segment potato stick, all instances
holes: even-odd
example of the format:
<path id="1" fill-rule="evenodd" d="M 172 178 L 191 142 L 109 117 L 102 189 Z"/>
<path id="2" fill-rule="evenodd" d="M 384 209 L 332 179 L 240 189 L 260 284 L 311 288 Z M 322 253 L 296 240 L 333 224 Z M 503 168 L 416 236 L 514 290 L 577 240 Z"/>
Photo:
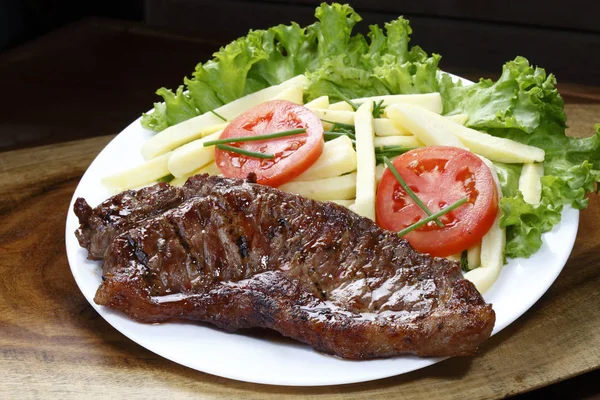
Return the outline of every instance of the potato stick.
<path id="1" fill-rule="evenodd" d="M 412 135 L 412 133 L 400 126 L 394 123 L 391 119 L 387 118 L 374 118 L 374 131 L 377 136 L 401 136 Z"/>
<path id="2" fill-rule="evenodd" d="M 530 163 L 524 163 L 519 180 L 519 190 L 523 195 L 524 202 L 535 205 L 539 203 L 541 199 L 541 193 L 542 189 L 541 180 L 544 174 L 544 168 L 543 163 L 532 164 Z"/>
<path id="3" fill-rule="evenodd" d="M 389 117 L 397 124 L 403 127 L 414 134 L 423 143 L 428 146 L 436 146 L 441 145 L 458 147 L 464 149 L 468 149 L 458 138 L 449 132 L 446 126 L 442 123 L 445 119 L 433 112 L 408 104 L 394 104 L 386 108 Z M 437 119 L 431 116 L 437 116 Z M 453 123 L 458 126 L 460 125 Z"/>
<path id="4" fill-rule="evenodd" d="M 392 104 L 407 104 L 431 111 L 438 114 L 441 114 L 443 110 L 443 106 L 441 96 L 439 93 L 429 93 L 427 94 L 412 94 L 392 95 L 376 96 L 364 98 L 352 99 L 352 102 L 358 105 L 368 101 L 377 103 L 383 99 L 383 106 L 386 107 Z"/>
<path id="5" fill-rule="evenodd" d="M 170 174 L 168 167 L 168 162 L 173 153 L 169 152 L 153 159 L 146 161 L 141 164 L 131 168 L 106 177 L 102 181 L 103 184 L 112 189 L 117 189 L 120 191 L 140 187 L 151 183 Z"/>
<path id="6" fill-rule="evenodd" d="M 189 177 L 199 174 L 217 175 L 221 175 L 221 171 L 217 167 L 215 162 L 212 162 L 207 165 L 199 169 L 194 171 L 190 174 L 175 178 L 170 182 L 171 185 L 176 186 L 182 186 L 186 182 Z"/>
<path id="7" fill-rule="evenodd" d="M 385 164 L 380 164 L 376 166 L 375 175 L 376 184 L 378 185 L 381 180 L 384 173 L 387 168 Z"/>
<path id="8" fill-rule="evenodd" d="M 142 154 L 145 159 L 150 159 L 179 147 L 185 144 L 202 137 L 197 134 L 209 126 L 223 124 L 222 120 L 211 112 L 207 112 L 199 116 L 192 118 L 170 127 L 158 133 L 145 142 L 142 148 Z M 247 110 L 276 96 L 284 90 L 290 87 L 301 86 L 305 86 L 307 82 L 303 74 L 277 85 L 269 87 L 245 96 L 222 106 L 214 110 L 215 112 L 229 120 L 231 120 Z M 216 130 L 224 129 L 220 128 Z"/>
<path id="9" fill-rule="evenodd" d="M 408 136 L 396 136 L 374 137 L 374 147 L 391 146 L 400 146 L 408 148 L 417 148 L 426 146 L 418 138 L 413 135 Z"/>
<path id="10" fill-rule="evenodd" d="M 329 108 L 330 104 L 329 103 L 329 96 L 325 95 L 312 100 L 305 104 L 304 106 L 310 109 L 318 108 L 325 109 Z"/>
<path id="11" fill-rule="evenodd" d="M 271 100 L 286 100 L 294 103 L 299 105 L 303 105 L 303 93 L 304 91 L 302 86 L 293 86 L 284 90 L 279 94 Z"/>
<path id="12" fill-rule="evenodd" d="M 279 189 L 288 192 L 298 194 L 302 196 L 322 201 L 329 200 L 347 200 L 355 198 L 356 194 L 356 173 L 353 173 L 336 177 L 310 181 L 294 182 L 289 182 L 279 187 Z"/>
<path id="13" fill-rule="evenodd" d="M 502 266 L 504 265 L 504 251 L 506 243 L 506 233 L 505 229 L 500 227 L 500 219 L 503 212 L 499 209 L 495 220 L 491 228 L 484 236 L 481 241 L 480 260 L 480 266 L 466 273 L 464 278 L 471 281 L 481 293 L 485 292 L 491 287 L 498 277 Z M 501 195 L 501 188 L 497 173 L 491 161 L 481 156 L 479 156 L 490 169 L 500 197 Z"/>
<path id="14" fill-rule="evenodd" d="M 349 111 L 353 112 L 354 110 L 352 106 L 347 102 L 343 101 L 335 103 L 329 105 L 329 109 L 332 110 Z"/>
<path id="15" fill-rule="evenodd" d="M 374 145 L 373 118 L 372 114 L 373 102 L 365 102 L 358 109 L 355 117 L 357 160 L 356 200 L 352 209 L 359 215 L 375 220 L 375 208 L 374 204 L 375 200 L 375 169 L 376 165 Z"/>
<path id="16" fill-rule="evenodd" d="M 333 122 L 337 122 L 347 124 L 354 125 L 354 121 L 355 113 L 352 111 L 347 111 L 324 109 L 311 109 L 320 119 L 329 121 Z"/>
<path id="17" fill-rule="evenodd" d="M 481 243 L 479 243 L 467 249 L 467 262 L 469 270 L 471 270 L 477 268 L 481 266 Z"/>
<path id="18" fill-rule="evenodd" d="M 327 200 L 329 201 L 345 207 L 350 207 L 356 201 L 353 199 L 349 199 L 351 200 Z"/>
<path id="19" fill-rule="evenodd" d="M 214 146 L 204 147 L 203 144 L 208 141 L 218 139 L 221 133 L 222 132 L 215 132 L 213 134 L 184 145 L 175 150 L 169 160 L 168 166 L 170 173 L 176 177 L 180 177 L 185 176 L 202 167 L 214 160 Z"/>
<path id="20" fill-rule="evenodd" d="M 342 175 L 356 170 L 357 162 L 355 149 L 353 149 L 352 142 L 347 136 L 342 136 L 327 142 L 325 142 L 322 153 L 315 163 L 292 181 L 307 181 L 328 178 Z"/>
<path id="21" fill-rule="evenodd" d="M 445 116 L 445 118 L 447 118 L 459 124 L 464 126 L 466 123 L 468 119 L 468 115 L 466 114 L 454 114 L 456 115 L 449 116 Z"/>

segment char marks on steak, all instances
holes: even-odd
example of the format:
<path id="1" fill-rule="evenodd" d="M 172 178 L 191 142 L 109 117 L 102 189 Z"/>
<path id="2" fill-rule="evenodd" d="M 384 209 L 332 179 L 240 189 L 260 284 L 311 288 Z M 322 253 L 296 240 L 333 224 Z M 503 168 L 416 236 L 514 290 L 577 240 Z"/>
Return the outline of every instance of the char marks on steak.
<path id="1" fill-rule="evenodd" d="M 472 284 L 462 278 L 459 263 L 416 253 L 405 240 L 341 206 L 315 201 L 264 186 L 236 180 L 201 175 L 193 178 L 180 190 L 163 184 L 127 194 L 125 202 L 118 196 L 103 203 L 96 210 L 75 207 L 87 237 L 101 237 L 93 229 L 112 230 L 112 241 L 104 254 L 103 281 L 95 297 L 96 303 L 120 310 L 139 322 L 157 322 L 178 318 L 210 322 L 228 331 L 252 327 L 269 328 L 308 344 L 321 351 L 343 357 L 360 359 L 410 353 L 425 356 L 471 355 L 491 333 L 496 316 Z M 156 201 L 128 209 L 128 222 L 115 224 L 100 215 L 112 204 L 133 204 L 133 198 Z M 102 218 L 103 223 L 91 225 L 92 218 Z M 119 214 L 118 205 L 111 213 Z"/>
<path id="2" fill-rule="evenodd" d="M 204 175 L 189 178 L 184 187 L 175 187 L 165 183 L 161 183 L 138 190 L 127 190 L 108 199 L 92 210 L 84 198 L 78 198 L 75 203 L 74 211 L 79 220 L 80 226 L 75 233 L 80 245 L 88 250 L 88 259 L 104 260 L 104 253 L 114 238 L 123 232 L 135 226 L 144 220 L 177 206 L 186 200 L 193 197 L 206 196 L 214 188 L 225 188 L 230 185 L 243 183 L 241 180 L 226 182 L 217 177 L 208 177 Z"/>

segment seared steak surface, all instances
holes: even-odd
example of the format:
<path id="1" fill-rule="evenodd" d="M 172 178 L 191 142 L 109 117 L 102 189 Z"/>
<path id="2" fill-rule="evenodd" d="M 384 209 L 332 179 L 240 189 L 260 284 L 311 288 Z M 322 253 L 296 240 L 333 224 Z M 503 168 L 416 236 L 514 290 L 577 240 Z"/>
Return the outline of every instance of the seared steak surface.
<path id="1" fill-rule="evenodd" d="M 115 237 L 121 233 L 135 226 L 145 219 L 159 214 L 180 204 L 184 201 L 193 197 L 206 196 L 216 186 L 220 187 L 241 184 L 243 180 L 230 180 L 226 182 L 219 178 L 215 179 L 202 175 L 189 179 L 184 187 L 175 187 L 165 183 L 161 183 L 138 190 L 127 190 L 108 199 L 92 210 L 83 197 L 75 201 L 74 210 L 79 219 L 80 226 L 75 233 L 81 246 L 88 249 L 88 259 L 104 260 L 104 253 Z"/>
<path id="2" fill-rule="evenodd" d="M 96 303 L 120 310 L 140 322 L 161 322 L 175 317 L 209 322 L 229 331 L 252 327 L 270 328 L 308 344 L 321 351 L 343 357 L 360 359 L 410 353 L 425 356 L 471 355 L 480 343 L 490 335 L 495 321 L 494 313 L 471 283 L 462 279 L 459 264 L 415 252 L 405 240 L 341 206 L 318 202 L 271 188 L 241 181 L 203 175 L 194 177 L 181 190 L 162 184 L 108 200 L 94 210 L 75 205 L 82 224 L 79 232 L 89 232 L 85 237 L 104 237 L 94 230 L 101 226 L 102 234 L 112 229 L 109 247 L 97 254 L 104 254 L 103 281 L 95 297 Z M 127 203 L 129 207 L 121 219 L 90 225 L 90 221 L 115 204 L 113 215 L 119 214 L 119 205 Z M 130 199 L 143 199 L 149 192 L 152 202 Z"/>

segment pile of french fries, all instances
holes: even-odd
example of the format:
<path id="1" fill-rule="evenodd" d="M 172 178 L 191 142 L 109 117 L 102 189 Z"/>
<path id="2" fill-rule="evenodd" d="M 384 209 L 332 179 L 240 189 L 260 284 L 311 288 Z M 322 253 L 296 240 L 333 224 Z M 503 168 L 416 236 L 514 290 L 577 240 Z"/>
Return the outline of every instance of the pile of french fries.
<path id="1" fill-rule="evenodd" d="M 279 189 L 321 201 L 330 201 L 348 207 L 358 214 L 375 220 L 375 205 L 376 187 L 385 169 L 382 164 L 376 165 L 375 148 L 383 146 L 401 146 L 405 148 L 417 148 L 425 146 L 453 146 L 469 150 L 478 155 L 487 163 L 496 179 L 499 191 L 499 185 L 492 161 L 524 164 L 519 187 L 526 201 L 534 204 L 540 201 L 544 154 L 544 150 L 507 139 L 497 137 L 465 127 L 468 115 L 442 116 L 443 104 L 439 93 L 379 96 L 355 99 L 348 102 L 330 103 L 328 96 L 319 97 L 303 105 L 303 93 L 308 81 L 301 75 L 277 85 L 267 88 L 238 99 L 217 109 L 170 127 L 150 138 L 141 148 L 145 163 L 131 169 L 106 177 L 103 183 L 114 191 L 145 186 L 170 175 L 174 177 L 170 183 L 181 186 L 190 176 L 201 173 L 219 175 L 220 171 L 214 163 L 214 146 L 204 147 L 205 142 L 218 139 L 229 121 L 260 103 L 271 100 L 287 100 L 311 109 L 323 122 L 324 130 L 330 130 L 331 122 L 353 125 L 355 129 L 355 145 L 348 136 L 341 136 L 325 143 L 322 154 L 313 165 L 293 180 L 279 187 Z M 470 271 L 465 275 L 484 293 L 496 279 L 504 260 L 505 231 L 499 227 L 500 212 L 493 226 L 479 245 L 467 250 Z M 383 109 L 381 117 L 373 118 L 373 106 L 378 103 Z"/>

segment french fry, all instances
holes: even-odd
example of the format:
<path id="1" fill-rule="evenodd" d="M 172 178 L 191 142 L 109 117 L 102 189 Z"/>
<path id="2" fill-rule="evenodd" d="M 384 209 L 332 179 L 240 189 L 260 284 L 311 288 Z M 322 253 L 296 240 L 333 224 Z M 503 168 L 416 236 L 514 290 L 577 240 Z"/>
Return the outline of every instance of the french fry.
<path id="1" fill-rule="evenodd" d="M 542 189 L 541 180 L 544 174 L 544 168 L 543 163 L 538 163 L 534 164 L 528 163 L 524 163 L 519 180 L 519 191 L 522 193 L 524 201 L 530 204 L 538 204 L 541 199 L 541 193 Z"/>
<path id="2" fill-rule="evenodd" d="M 109 188 L 120 191 L 140 187 L 151 183 L 170 174 L 168 167 L 168 162 L 173 153 L 169 152 L 153 159 L 146 161 L 139 165 L 134 167 L 103 178 L 102 183 Z"/>
<path id="3" fill-rule="evenodd" d="M 377 136 L 403 136 L 412 135 L 412 133 L 400 126 L 394 123 L 391 119 L 387 118 L 374 118 L 374 131 Z"/>
<path id="4" fill-rule="evenodd" d="M 142 155 L 147 160 L 177 148 L 185 144 L 203 137 L 207 134 L 204 130 L 211 126 L 222 124 L 225 122 L 212 113 L 208 112 L 199 116 L 192 118 L 170 127 L 158 133 L 145 142 L 142 147 Z M 228 120 L 231 120 L 247 110 L 276 96 L 286 89 L 291 87 L 304 86 L 308 83 L 304 75 L 299 75 L 278 85 L 272 86 L 247 95 L 222 106 L 214 110 L 214 111 Z M 222 130 L 222 127 L 212 131 Z"/>
<path id="5" fill-rule="evenodd" d="M 311 110 L 322 120 L 325 120 L 333 122 L 337 122 L 347 124 L 354 125 L 354 117 L 355 113 L 352 111 L 332 110 L 328 109 L 318 109 L 316 108 Z M 329 129 L 332 125 L 323 121 L 323 125 L 325 129 Z"/>
<path id="6" fill-rule="evenodd" d="M 347 102 L 343 101 L 335 103 L 329 105 L 329 109 L 332 110 L 349 111 L 354 112 L 354 110 L 352 106 Z"/>
<path id="7" fill-rule="evenodd" d="M 469 270 L 477 268 L 481 266 L 481 243 L 479 243 L 467 249 L 467 260 Z"/>
<path id="8" fill-rule="evenodd" d="M 182 186 L 186 182 L 189 177 L 199 174 L 217 175 L 221 175 L 221 171 L 217 167 L 215 162 L 212 162 L 207 165 L 197 170 L 196 170 L 189 174 L 173 179 L 170 183 L 173 186 Z"/>
<path id="9" fill-rule="evenodd" d="M 386 108 L 388 116 L 397 124 L 403 127 L 414 134 L 423 143 L 428 146 L 452 146 L 467 149 L 467 147 L 455 136 L 449 132 L 447 128 L 441 121 L 445 121 L 444 118 L 435 113 L 413 105 L 405 104 L 394 104 Z"/>
<path id="10" fill-rule="evenodd" d="M 192 175 L 200 174 L 217 175 L 222 175 L 222 174 L 215 162 L 212 162 L 207 165 L 199 169 L 194 173 Z"/>
<path id="11" fill-rule="evenodd" d="M 386 164 L 380 164 L 376 166 L 375 175 L 376 184 L 378 185 L 381 180 L 384 173 L 387 168 L 385 165 Z"/>
<path id="12" fill-rule="evenodd" d="M 416 136 L 412 135 L 408 136 L 396 136 L 374 137 L 374 147 L 391 146 L 400 146 L 408 148 L 414 148 L 425 147 L 424 143 L 419 140 Z"/>
<path id="13" fill-rule="evenodd" d="M 325 95 L 312 100 L 304 105 L 306 107 L 310 109 L 318 108 L 325 109 L 329 108 L 330 104 L 329 103 L 329 96 Z"/>
<path id="14" fill-rule="evenodd" d="M 192 174 L 184 176 L 176 178 L 175 178 L 168 183 L 172 186 L 183 186 L 187 180 L 190 176 L 194 175 L 195 174 Z"/>
<path id="15" fill-rule="evenodd" d="M 357 162 L 355 149 L 353 149 L 352 142 L 347 136 L 342 136 L 327 142 L 325 142 L 322 153 L 315 163 L 292 181 L 307 181 L 334 177 L 342 175 L 356 170 Z"/>
<path id="16" fill-rule="evenodd" d="M 345 207 L 349 207 L 353 205 L 354 203 L 354 199 L 350 199 L 352 200 L 327 200 L 329 201 Z"/>
<path id="17" fill-rule="evenodd" d="M 431 111 L 438 114 L 441 114 L 443 110 L 443 106 L 440 93 L 430 93 L 426 94 L 412 94 L 390 95 L 368 97 L 364 98 L 352 99 L 352 102 L 358 105 L 367 102 L 373 102 L 378 103 L 383 100 L 383 106 L 386 107 L 393 104 L 407 104 Z M 386 114 L 385 109 L 383 114 Z"/>
<path id="18" fill-rule="evenodd" d="M 375 179 L 375 169 L 376 165 L 374 145 L 373 118 L 372 114 L 373 102 L 365 102 L 359 108 L 356 113 L 355 120 L 357 159 L 357 165 L 356 200 L 352 209 L 359 215 L 375 220 L 375 192 L 376 188 Z"/>
<path id="19" fill-rule="evenodd" d="M 499 227 L 501 213 L 500 210 L 493 225 L 483 238 L 481 246 L 481 266 L 466 273 L 464 277 L 473 283 L 480 293 L 486 292 L 493 284 L 496 280 L 504 263 L 504 250 L 506 242 L 506 238 L 505 229 Z"/>
<path id="20" fill-rule="evenodd" d="M 542 149 L 524 144 L 508 139 L 494 136 L 468 128 L 457 123 L 450 119 L 420 108 L 404 104 L 396 104 L 387 108 L 390 118 L 410 131 L 428 146 L 439 145 L 453 146 L 465 149 L 494 161 L 508 163 L 530 163 L 543 161 L 545 154 Z"/>
<path id="21" fill-rule="evenodd" d="M 452 121 L 447 121 L 447 129 L 461 141 L 472 152 L 485 157 L 493 161 L 508 163 L 529 163 L 540 162 L 544 160 L 545 154 L 544 150 L 536 147 L 523 144 L 509 139 L 497 137 L 462 126 Z"/>
<path id="22" fill-rule="evenodd" d="M 203 138 L 186 144 L 173 151 L 172 155 L 168 163 L 168 168 L 171 174 L 177 178 L 190 175 L 194 171 L 208 164 L 214 160 L 214 146 L 204 147 L 203 145 L 205 142 L 218 139 L 222 132 L 216 132 Z"/>
<path id="23" fill-rule="evenodd" d="M 356 173 L 353 173 L 336 177 L 310 181 L 289 182 L 283 185 L 279 186 L 279 189 L 288 192 L 298 194 L 302 196 L 322 201 L 329 200 L 347 200 L 355 198 L 356 194 Z"/>
<path id="24" fill-rule="evenodd" d="M 491 228 L 483 237 L 481 242 L 480 257 L 480 266 L 467 272 L 464 277 L 473 283 L 480 293 L 484 293 L 491 287 L 498 277 L 502 266 L 504 265 L 504 251 L 506 243 L 506 233 L 505 229 L 500 227 L 500 220 L 503 212 L 499 209 L 497 215 Z M 502 193 L 498 176 L 491 161 L 484 157 L 480 156 L 482 160 L 490 169 L 500 197 Z"/>
<path id="25" fill-rule="evenodd" d="M 447 118 L 459 124 L 464 126 L 466 123 L 468 119 L 468 115 L 466 114 L 454 114 L 456 115 L 446 116 L 444 117 Z"/>
<path id="26" fill-rule="evenodd" d="M 298 85 L 299 86 L 292 86 L 284 90 L 273 98 L 272 100 L 286 100 L 299 105 L 303 105 L 303 94 L 304 90 L 303 87 Z"/>

